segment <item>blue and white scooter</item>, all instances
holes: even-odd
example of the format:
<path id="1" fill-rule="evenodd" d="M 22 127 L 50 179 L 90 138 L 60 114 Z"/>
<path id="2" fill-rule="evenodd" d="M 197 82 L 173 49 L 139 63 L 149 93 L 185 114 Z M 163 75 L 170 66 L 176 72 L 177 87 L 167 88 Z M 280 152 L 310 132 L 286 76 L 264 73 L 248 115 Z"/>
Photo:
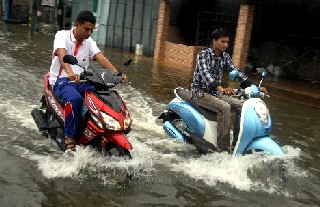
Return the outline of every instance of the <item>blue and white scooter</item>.
<path id="1" fill-rule="evenodd" d="M 158 117 L 163 120 L 163 127 L 167 134 L 174 138 L 194 144 L 201 154 L 205 154 L 216 151 L 217 141 L 217 114 L 204 108 L 194 105 L 191 100 L 191 92 L 182 88 L 177 88 L 173 91 L 177 96 L 166 106 L 166 110 Z M 239 155 L 250 154 L 256 152 L 268 154 L 284 154 L 283 149 L 269 136 L 272 128 L 272 123 L 270 115 L 265 103 L 260 99 L 266 95 L 262 92 L 260 92 L 258 86 L 252 85 L 245 89 L 234 89 L 234 97 L 244 100 L 240 120 L 240 130 L 236 144 L 233 151 L 233 155 Z M 238 75 L 238 71 L 235 70 L 229 73 L 229 78 L 234 81 Z M 263 73 L 259 86 L 260 87 L 264 77 L 267 74 Z"/>

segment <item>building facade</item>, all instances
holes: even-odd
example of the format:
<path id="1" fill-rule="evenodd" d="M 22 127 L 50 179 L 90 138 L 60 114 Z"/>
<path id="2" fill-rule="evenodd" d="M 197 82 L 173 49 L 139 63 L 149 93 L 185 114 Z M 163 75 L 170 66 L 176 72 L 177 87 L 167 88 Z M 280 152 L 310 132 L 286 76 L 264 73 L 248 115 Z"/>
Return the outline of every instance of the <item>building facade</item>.
<path id="1" fill-rule="evenodd" d="M 51 24 L 59 24 L 61 29 L 70 27 L 74 24 L 77 13 L 85 9 L 92 10 L 97 18 L 97 29 L 92 36 L 100 45 L 117 48 L 127 51 L 134 52 L 137 44 L 143 45 L 143 55 L 154 56 L 155 60 L 164 60 L 168 62 L 175 62 L 187 67 L 194 67 L 196 53 L 210 44 L 209 34 L 215 29 L 220 27 L 225 28 L 231 33 L 231 39 L 228 51 L 231 55 L 236 65 L 243 70 L 248 69 L 248 61 L 252 68 L 266 68 L 271 65 L 282 69 L 283 74 L 293 77 L 301 77 L 305 79 L 320 80 L 320 0 L 205 0 L 201 1 L 191 0 L 50 0 L 55 6 L 44 6 L 42 0 L 1 0 L 3 19 L 17 19 L 25 21 L 30 13 L 30 5 L 34 6 L 36 1 L 42 3 L 41 8 L 35 9 L 42 11 L 42 18 L 33 17 L 43 21 L 49 18 Z"/>

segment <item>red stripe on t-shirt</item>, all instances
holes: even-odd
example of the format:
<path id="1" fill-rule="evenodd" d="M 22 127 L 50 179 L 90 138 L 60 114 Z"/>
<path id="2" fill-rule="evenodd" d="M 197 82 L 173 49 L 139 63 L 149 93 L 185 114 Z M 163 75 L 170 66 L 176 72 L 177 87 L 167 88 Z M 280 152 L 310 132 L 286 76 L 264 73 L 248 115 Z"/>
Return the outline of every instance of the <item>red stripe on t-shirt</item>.
<path id="1" fill-rule="evenodd" d="M 81 43 L 80 44 L 77 40 L 75 47 L 74 56 L 77 56 L 79 47 L 80 47 Z"/>

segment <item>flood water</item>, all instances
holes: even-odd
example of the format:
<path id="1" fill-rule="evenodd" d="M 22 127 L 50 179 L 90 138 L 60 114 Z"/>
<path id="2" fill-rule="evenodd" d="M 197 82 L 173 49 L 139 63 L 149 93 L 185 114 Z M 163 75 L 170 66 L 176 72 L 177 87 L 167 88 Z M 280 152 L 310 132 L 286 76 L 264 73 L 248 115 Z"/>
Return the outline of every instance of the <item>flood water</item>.
<path id="1" fill-rule="evenodd" d="M 200 156 L 193 146 L 173 140 L 164 133 L 157 117 L 162 111 L 166 103 L 173 98 L 173 89 L 178 86 L 189 87 L 192 79 L 192 70 L 187 68 L 171 67 L 155 63 L 151 57 L 143 57 L 113 49 L 104 48 L 103 52 L 118 69 L 126 59 L 133 58 L 132 65 L 126 70 L 132 85 L 118 85 L 117 89 L 126 103 L 133 119 L 133 128 L 128 137 L 133 147 L 131 160 L 113 159 L 105 159 L 88 148 L 78 150 L 75 158 L 65 157 L 54 142 L 41 136 L 38 132 L 30 113 L 37 105 L 42 93 L 43 77 L 49 69 L 54 35 L 42 33 L 30 35 L 27 26 L 0 24 L 0 169 L 0 207 L 23 206 L 139 206 L 288 206 L 318 206 L 320 202 L 320 109 L 272 97 L 266 100 L 273 119 L 273 137 L 282 144 L 286 152 L 285 156 L 271 156 L 251 155 L 236 157 L 223 153 Z M 120 177 L 129 173 L 135 176 L 130 183 L 124 182 Z"/>

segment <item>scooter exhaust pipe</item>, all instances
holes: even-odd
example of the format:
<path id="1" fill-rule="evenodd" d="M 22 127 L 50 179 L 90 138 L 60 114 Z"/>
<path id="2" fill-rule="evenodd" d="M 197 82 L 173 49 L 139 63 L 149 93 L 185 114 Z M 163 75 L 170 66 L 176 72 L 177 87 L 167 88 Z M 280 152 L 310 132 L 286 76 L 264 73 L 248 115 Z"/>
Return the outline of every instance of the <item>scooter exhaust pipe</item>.
<path id="1" fill-rule="evenodd" d="M 50 128 L 49 124 L 46 120 L 45 115 L 43 111 L 38 109 L 39 108 L 34 108 L 31 112 L 31 114 L 33 118 L 34 119 L 36 124 L 40 131 L 47 130 L 51 129 Z"/>

